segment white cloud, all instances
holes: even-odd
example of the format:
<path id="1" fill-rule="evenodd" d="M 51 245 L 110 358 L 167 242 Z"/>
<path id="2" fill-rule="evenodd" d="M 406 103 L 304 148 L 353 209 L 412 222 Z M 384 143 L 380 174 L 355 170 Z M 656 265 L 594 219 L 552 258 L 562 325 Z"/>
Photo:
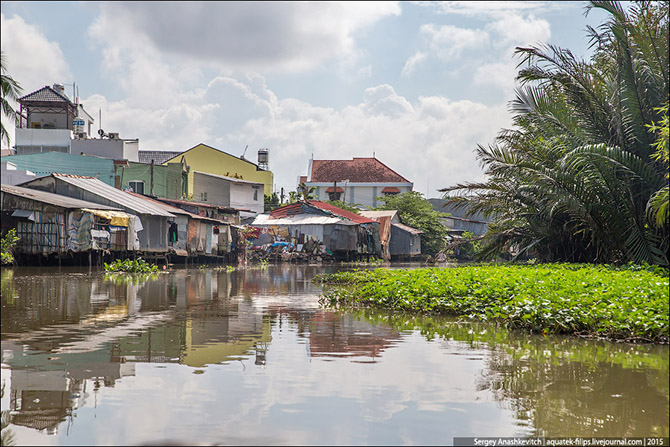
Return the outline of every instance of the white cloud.
<path id="1" fill-rule="evenodd" d="M 538 19 L 531 15 L 527 17 L 511 14 L 503 14 L 501 18 L 487 25 L 486 29 L 497 36 L 495 41 L 502 46 L 508 45 L 519 46 L 536 45 L 549 40 L 551 36 L 550 23 L 543 19 Z"/>
<path id="2" fill-rule="evenodd" d="M 58 43 L 49 41 L 46 37 L 36 26 L 26 23 L 22 17 L 16 15 L 11 18 L 6 18 L 4 14 L 0 14 L 1 18 L 1 30 L 2 50 L 6 58 L 7 66 L 7 73 L 20 83 L 26 93 L 39 89 L 45 85 L 57 82 L 65 83 L 71 80 L 70 70 Z"/>
<path id="3" fill-rule="evenodd" d="M 156 50 L 183 58 L 211 63 L 228 69 L 245 70 L 303 71 L 314 68 L 327 59 L 355 57 L 354 34 L 386 16 L 400 14 L 401 10 L 397 2 L 276 2 L 106 2 L 101 4 L 101 14 L 91 33 L 104 44 L 110 62 L 117 60 L 118 48 L 128 51 L 149 45 Z"/>
<path id="4" fill-rule="evenodd" d="M 49 41 L 46 37 L 36 26 L 26 23 L 24 19 L 17 15 L 7 18 L 4 14 L 0 14 L 0 24 L 2 47 L 2 52 L 5 57 L 6 73 L 19 83 L 23 90 L 22 95 L 28 94 L 46 85 L 50 85 L 54 83 L 67 83 L 71 81 L 72 77 L 70 70 L 58 43 Z M 11 141 L 10 145 L 14 145 L 14 125 L 2 113 L 2 123 L 8 131 Z M 3 139 L 2 148 L 6 147 L 7 143 Z M 18 110 L 18 104 L 13 104 L 16 110 Z"/>
<path id="5" fill-rule="evenodd" d="M 419 67 L 427 57 L 426 52 L 418 51 L 406 61 L 401 73 L 404 76 L 409 76 L 416 71 L 417 67 Z"/>
<path id="6" fill-rule="evenodd" d="M 418 3 L 434 8 L 439 12 L 443 14 L 449 14 L 462 15 L 470 17 L 485 18 L 497 17 L 502 13 L 546 12 L 558 10 L 564 10 L 568 8 L 584 8 L 580 2 L 564 1 L 499 1 L 446 1 L 425 3 L 423 2 Z"/>
<path id="7" fill-rule="evenodd" d="M 482 30 L 474 29 L 461 28 L 449 25 L 437 26 L 433 24 L 421 25 L 420 32 L 428 42 L 429 51 L 433 54 L 446 61 L 449 61 L 460 57 L 464 51 L 486 49 L 490 44 L 490 38 L 488 33 Z"/>

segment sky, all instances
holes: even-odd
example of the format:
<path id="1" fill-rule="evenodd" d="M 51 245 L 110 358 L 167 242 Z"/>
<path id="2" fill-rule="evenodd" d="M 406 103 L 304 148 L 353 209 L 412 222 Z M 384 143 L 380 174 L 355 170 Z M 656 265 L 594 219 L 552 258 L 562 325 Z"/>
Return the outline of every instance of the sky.
<path id="1" fill-rule="evenodd" d="M 269 148 L 269 166 L 275 177 L 275 189 L 295 190 L 299 175 L 307 175 L 309 159 L 347 159 L 373 156 L 406 178 L 427 198 L 440 197 L 438 189 L 485 178 L 474 152 L 478 144 L 490 145 L 501 130 L 512 126 L 507 104 L 513 99 L 518 61 L 514 47 L 550 44 L 570 49 L 576 56 L 588 59 L 590 52 L 586 27 L 600 25 L 606 14 L 594 9 L 585 16 L 585 2 L 526 1 L 364 2 L 36 2 L 1 1 L 1 45 L 8 74 L 18 81 L 26 94 L 55 83 L 62 83 L 71 98 L 74 83 L 81 103 L 102 130 L 140 139 L 140 150 L 183 151 L 203 143 L 237 156 L 256 161 L 258 148 Z"/>

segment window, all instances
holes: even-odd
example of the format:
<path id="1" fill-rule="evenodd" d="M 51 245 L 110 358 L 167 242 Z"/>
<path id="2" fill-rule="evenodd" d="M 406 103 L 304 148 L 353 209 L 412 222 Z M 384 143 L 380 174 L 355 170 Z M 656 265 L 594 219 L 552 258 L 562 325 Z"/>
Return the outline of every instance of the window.
<path id="1" fill-rule="evenodd" d="M 201 192 L 200 197 L 201 202 L 203 202 L 207 201 L 207 192 Z"/>
<path id="2" fill-rule="evenodd" d="M 335 200 L 339 201 L 341 197 L 341 193 L 339 192 L 328 192 L 329 198 L 330 201 L 335 201 Z"/>
<path id="3" fill-rule="evenodd" d="M 257 186 L 253 186 L 254 191 L 254 195 L 253 199 L 254 201 L 258 201 L 258 193 L 259 187 Z"/>
<path id="4" fill-rule="evenodd" d="M 144 194 L 144 189 L 145 183 L 144 181 L 140 181 L 134 180 L 136 181 L 130 181 L 129 180 L 128 185 L 131 191 L 136 192 L 134 193 Z"/>

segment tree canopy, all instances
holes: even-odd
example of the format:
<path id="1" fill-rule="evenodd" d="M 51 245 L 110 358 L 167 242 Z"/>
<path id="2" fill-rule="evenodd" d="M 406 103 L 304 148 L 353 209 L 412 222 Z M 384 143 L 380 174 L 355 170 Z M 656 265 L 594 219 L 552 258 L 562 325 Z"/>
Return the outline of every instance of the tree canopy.
<path id="1" fill-rule="evenodd" d="M 585 13 L 595 8 L 605 11 L 609 17 L 596 29 L 589 27 L 588 32 L 594 51 L 590 61 L 578 60 L 570 50 L 549 45 L 515 49 L 520 58 L 516 98 L 509 104 L 515 128 L 502 130 L 492 145 L 477 147 L 476 154 L 487 175 L 486 181 L 464 183 L 442 189 L 450 203 L 484 213 L 495 220 L 485 238 L 484 254 L 492 256 L 511 248 L 521 254 L 531 254 L 547 261 L 638 263 L 668 264 L 667 176 L 668 168 L 667 141 L 663 147 L 663 131 L 667 136 L 668 66 L 668 2 L 638 2 L 625 9 L 616 1 L 591 1 Z"/>
<path id="2" fill-rule="evenodd" d="M 6 61 L 4 53 L 0 51 L 0 82 L 2 94 L 1 105 L 2 113 L 9 118 L 12 123 L 16 121 L 16 113 L 13 107 L 12 103 L 18 100 L 22 90 L 18 82 L 6 73 L 7 67 Z M 9 133 L 2 123 L 0 123 L 0 141 L 5 140 L 9 146 L 10 140 Z"/>
<path id="3" fill-rule="evenodd" d="M 447 215 L 434 210 L 432 205 L 421 193 L 414 191 L 401 194 L 381 197 L 377 199 L 385 203 L 375 209 L 380 210 L 397 210 L 401 221 L 407 225 L 422 231 L 421 237 L 422 253 L 433 255 L 445 248 L 448 231 L 440 222 L 439 218 Z"/>

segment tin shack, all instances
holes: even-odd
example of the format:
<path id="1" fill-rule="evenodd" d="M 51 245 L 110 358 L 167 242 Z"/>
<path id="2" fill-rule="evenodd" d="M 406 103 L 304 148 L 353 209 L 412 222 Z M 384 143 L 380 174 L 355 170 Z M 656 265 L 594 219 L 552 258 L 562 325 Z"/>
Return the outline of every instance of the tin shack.
<path id="1" fill-rule="evenodd" d="M 0 196 L 2 231 L 3 235 L 12 228 L 16 229 L 19 242 L 14 251 L 18 262 L 22 264 L 38 264 L 54 262 L 77 263 L 85 262 L 87 254 L 89 264 L 100 259 L 102 251 L 109 256 L 114 252 L 125 252 L 134 248 L 128 243 L 136 238 L 132 231 L 129 238 L 129 223 L 135 216 L 116 208 L 42 191 L 18 186 L 2 185 Z"/>
<path id="2" fill-rule="evenodd" d="M 323 244 L 328 254 L 332 253 L 337 259 L 357 259 L 363 256 L 381 256 L 381 248 L 379 223 L 373 220 L 323 202 L 314 200 L 301 201 L 278 208 L 267 214 L 258 215 L 250 226 L 260 229 L 271 236 L 275 242 L 280 241 L 291 243 L 299 251 L 306 246 L 313 244 Z"/>
<path id="3" fill-rule="evenodd" d="M 25 183 L 19 186 L 45 191 L 120 209 L 128 213 L 136 215 L 138 219 L 132 219 L 129 223 L 130 233 L 137 233 L 137 238 L 134 242 L 134 249 L 147 254 L 166 254 L 168 249 L 168 232 L 169 228 L 168 219 L 174 219 L 174 215 L 145 200 L 136 197 L 129 193 L 115 188 L 95 178 L 64 174 L 52 174 Z"/>

